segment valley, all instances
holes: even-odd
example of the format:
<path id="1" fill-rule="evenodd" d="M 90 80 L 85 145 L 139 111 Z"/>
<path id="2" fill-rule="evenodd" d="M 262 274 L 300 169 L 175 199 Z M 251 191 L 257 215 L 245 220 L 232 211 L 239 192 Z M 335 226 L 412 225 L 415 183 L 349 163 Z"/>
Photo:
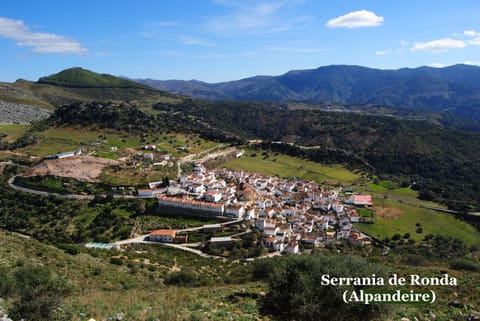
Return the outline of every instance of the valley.
<path id="1" fill-rule="evenodd" d="M 167 93 L 76 68 L 44 79 L 37 83 L 23 81 L 9 85 L 25 91 L 2 92 L 5 101 L 37 105 L 39 98 L 48 109 L 49 117 L 29 124 L 0 124 L 0 169 L 2 173 L 0 185 L 0 243 L 0 275 L 11 281 L 25 269 L 43 266 L 54 280 L 63 279 L 68 287 L 55 317 L 62 320 L 115 319 L 150 320 L 227 320 L 282 320 L 270 298 L 287 294 L 278 290 L 291 266 L 299 271 L 289 282 L 300 284 L 311 277 L 305 266 L 326 273 L 357 274 L 346 262 L 356 262 L 353 268 L 362 269 L 363 273 L 397 273 L 431 278 L 447 271 L 461 281 L 455 289 L 437 287 L 438 302 L 430 306 L 375 306 L 365 312 L 370 318 L 396 320 L 402 317 L 423 320 L 432 313 L 438 321 L 479 313 L 480 303 L 473 290 L 480 276 L 478 253 L 480 246 L 479 217 L 467 214 L 478 212 L 478 132 L 443 127 L 431 122 L 373 114 L 325 112 L 307 109 L 288 110 L 259 102 L 209 102 Z M 19 298 L 2 291 L 1 309 L 15 311 Z M 344 310 L 339 302 L 333 314 L 341 319 L 358 313 Z M 113 245 L 113 250 L 86 248 L 86 244 Z M 211 208 L 222 208 L 218 216 Z M 316 298 L 326 294 L 310 292 Z M 415 292 L 426 287 L 414 286 Z"/>

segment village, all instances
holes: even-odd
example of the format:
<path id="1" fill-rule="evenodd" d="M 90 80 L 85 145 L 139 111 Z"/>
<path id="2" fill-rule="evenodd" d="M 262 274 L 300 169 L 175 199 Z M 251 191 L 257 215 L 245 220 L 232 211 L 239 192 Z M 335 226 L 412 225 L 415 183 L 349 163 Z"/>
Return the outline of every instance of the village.
<path id="1" fill-rule="evenodd" d="M 206 168 L 204 161 L 220 154 L 237 158 L 242 157 L 245 151 L 231 148 L 224 151 L 204 154 L 201 162 L 192 160 L 194 154 L 186 156 L 178 161 L 191 164 L 191 171 L 178 171 L 178 179 L 149 182 L 148 188 L 136 188 L 136 193 L 132 190 L 124 197 L 153 198 L 157 200 L 159 214 L 178 216 L 199 216 L 214 219 L 222 223 L 206 225 L 192 229 L 177 230 L 173 229 L 157 229 L 128 240 L 119 241 L 114 244 L 91 242 L 85 246 L 100 248 L 116 248 L 139 242 L 156 242 L 178 247 L 199 254 L 206 252 L 212 254 L 209 249 L 215 248 L 214 255 L 224 255 L 234 248 L 244 235 L 254 232 L 260 236 L 261 251 L 253 256 L 260 256 L 264 254 L 283 253 L 297 254 L 303 250 L 324 247 L 330 244 L 345 241 L 358 246 L 371 246 L 373 242 L 372 238 L 358 230 L 352 223 L 373 224 L 374 213 L 372 195 L 362 195 L 340 185 L 334 187 L 327 185 L 295 178 L 283 178 L 240 170 L 232 170 L 224 168 Z M 83 153 L 79 150 L 46 156 L 46 160 L 73 159 Z M 209 237 L 199 242 L 192 242 L 189 238 L 190 232 L 199 232 Z M 121 188 L 112 188 L 111 193 L 116 193 L 120 197 Z M 150 146 L 142 146 L 141 150 L 156 150 Z"/>
<path id="2" fill-rule="evenodd" d="M 172 214 L 195 215 L 225 219 L 229 219 L 232 223 L 248 223 L 241 225 L 250 231 L 250 227 L 259 231 L 264 245 L 268 252 L 298 254 L 302 248 L 323 247 L 328 244 L 344 240 L 360 246 L 370 246 L 373 242 L 371 238 L 355 228 L 352 223 L 364 222 L 373 223 L 372 196 L 356 194 L 351 190 L 340 187 L 333 189 L 326 186 L 320 186 L 316 183 L 293 178 L 287 179 L 239 170 L 230 170 L 223 168 L 207 169 L 201 162 L 193 162 L 193 172 L 181 175 L 176 182 L 170 182 L 170 186 L 162 186 L 162 182 L 149 183 L 149 189 L 138 189 L 138 197 L 157 197 L 159 212 Z M 152 230 L 147 237 L 148 241 L 171 243 L 186 243 L 189 237 L 174 230 Z M 212 237 L 206 242 L 218 248 L 232 248 L 238 240 L 233 236 Z M 226 224 L 218 224 L 214 226 L 206 226 L 201 229 L 220 229 Z"/>

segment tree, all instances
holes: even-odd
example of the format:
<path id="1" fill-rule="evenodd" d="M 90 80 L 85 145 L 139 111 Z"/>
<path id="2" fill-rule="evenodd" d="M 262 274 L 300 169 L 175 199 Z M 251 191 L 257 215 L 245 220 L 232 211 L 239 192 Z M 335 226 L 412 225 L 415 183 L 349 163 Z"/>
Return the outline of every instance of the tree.
<path id="1" fill-rule="evenodd" d="M 169 177 L 164 177 L 162 180 L 162 185 L 166 187 L 170 185 L 170 182 Z"/>

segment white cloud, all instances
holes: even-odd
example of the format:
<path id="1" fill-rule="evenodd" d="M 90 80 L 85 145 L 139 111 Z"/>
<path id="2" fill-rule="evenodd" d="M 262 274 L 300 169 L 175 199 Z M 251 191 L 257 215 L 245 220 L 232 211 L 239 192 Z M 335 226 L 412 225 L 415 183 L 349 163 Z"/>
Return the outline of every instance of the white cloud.
<path id="1" fill-rule="evenodd" d="M 403 40 L 401 40 L 400 43 L 402 46 L 408 46 L 410 44 L 409 41 Z"/>
<path id="2" fill-rule="evenodd" d="M 468 44 L 471 45 L 475 45 L 480 46 L 480 37 L 475 37 L 477 38 L 468 41 Z"/>
<path id="3" fill-rule="evenodd" d="M 450 49 L 457 49 L 466 47 L 468 44 L 466 41 L 449 38 L 443 38 L 445 39 L 440 39 L 427 42 L 423 42 L 415 43 L 411 50 L 414 51 L 428 51 L 437 53 L 440 52 L 444 52 Z"/>
<path id="4" fill-rule="evenodd" d="M 75 54 L 83 54 L 87 52 L 87 49 L 82 47 L 80 43 L 61 35 L 32 31 L 22 20 L 16 20 L 0 17 L 0 37 L 15 40 L 18 46 L 23 46 L 32 47 L 32 51 L 38 53 L 52 53 Z"/>
<path id="5" fill-rule="evenodd" d="M 480 36 L 480 33 L 475 32 L 477 31 L 471 30 L 465 30 L 464 33 L 465 36 L 475 37 L 476 36 Z"/>
<path id="6" fill-rule="evenodd" d="M 218 33 L 230 35 L 237 33 L 245 34 L 247 32 L 253 34 L 262 34 L 269 33 L 284 32 L 289 30 L 304 23 L 309 19 L 305 16 L 295 17 L 289 17 L 285 15 L 288 13 L 287 9 L 297 4 L 297 2 L 287 1 L 256 2 L 250 3 L 222 1 L 216 1 L 216 3 L 233 9 L 231 13 L 224 15 L 209 18 L 206 23 L 206 27 L 211 31 Z"/>
<path id="7" fill-rule="evenodd" d="M 330 28 L 351 28 L 372 27 L 381 25 L 385 18 L 378 16 L 373 12 L 365 10 L 360 10 L 358 11 L 351 12 L 339 17 L 332 19 L 327 22 L 326 26 Z"/>
<path id="8" fill-rule="evenodd" d="M 442 68 L 447 66 L 446 64 L 440 63 L 436 62 L 438 63 L 434 63 L 427 65 L 430 67 L 438 68 Z"/>
<path id="9" fill-rule="evenodd" d="M 190 46 L 213 47 L 211 46 L 213 45 L 209 42 L 203 39 L 189 36 L 182 36 L 184 37 L 180 37 L 180 41 L 184 44 Z"/>
<path id="10" fill-rule="evenodd" d="M 463 62 L 463 63 L 467 65 L 471 65 L 480 66 L 480 61 L 476 61 L 467 60 Z"/>
<path id="11" fill-rule="evenodd" d="M 389 53 L 389 51 L 387 50 L 379 50 L 374 53 L 378 56 L 382 56 L 390 54 Z"/>

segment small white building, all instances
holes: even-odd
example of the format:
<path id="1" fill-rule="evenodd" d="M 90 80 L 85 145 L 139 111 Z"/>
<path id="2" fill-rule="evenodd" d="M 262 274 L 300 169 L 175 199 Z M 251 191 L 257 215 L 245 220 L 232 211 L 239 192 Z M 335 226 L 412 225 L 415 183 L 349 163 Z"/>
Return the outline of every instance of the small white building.
<path id="1" fill-rule="evenodd" d="M 233 206 L 230 206 L 226 207 L 226 214 L 228 217 L 237 218 L 243 218 L 245 215 L 245 209 L 243 205 L 237 205 Z"/>
<path id="2" fill-rule="evenodd" d="M 218 191 L 210 191 L 205 194 L 205 200 L 208 202 L 219 202 L 222 198 L 222 193 Z"/>
<path id="3" fill-rule="evenodd" d="M 287 246 L 286 248 L 286 252 L 290 254 L 298 254 L 299 252 L 299 245 L 298 241 L 294 239 L 295 240 L 290 241 Z"/>

